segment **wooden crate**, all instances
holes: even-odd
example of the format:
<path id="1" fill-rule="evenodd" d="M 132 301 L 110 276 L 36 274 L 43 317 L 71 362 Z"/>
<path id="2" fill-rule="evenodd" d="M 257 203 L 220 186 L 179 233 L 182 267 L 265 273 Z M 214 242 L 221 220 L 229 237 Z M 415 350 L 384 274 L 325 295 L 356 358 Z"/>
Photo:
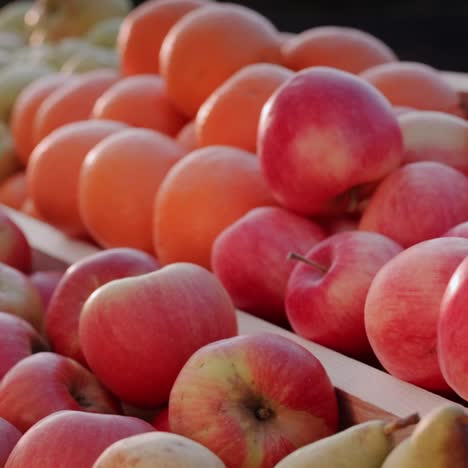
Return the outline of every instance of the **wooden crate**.
<path id="1" fill-rule="evenodd" d="M 294 340 L 312 352 L 324 365 L 337 391 L 340 405 L 342 427 L 376 418 L 404 417 L 416 411 L 422 416 L 436 407 L 449 402 L 449 400 L 399 380 L 386 373 L 302 338 L 292 333 L 238 310 L 237 314 L 240 334 L 256 334 L 266 332 L 275 333 Z M 96 247 L 69 238 L 50 226 L 11 209 L 4 208 L 26 235 L 34 251 L 34 269 L 65 269 L 74 262 L 99 251 Z M 405 431 L 400 431 L 398 435 L 400 439 L 406 436 L 412 428 Z"/>

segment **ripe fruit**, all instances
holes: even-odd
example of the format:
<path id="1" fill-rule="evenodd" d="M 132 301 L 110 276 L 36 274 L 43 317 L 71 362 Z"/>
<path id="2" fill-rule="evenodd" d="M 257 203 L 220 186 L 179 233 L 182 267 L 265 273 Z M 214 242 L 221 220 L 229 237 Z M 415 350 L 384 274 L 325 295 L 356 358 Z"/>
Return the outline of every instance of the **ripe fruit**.
<path id="1" fill-rule="evenodd" d="M 295 35 L 285 41 L 282 47 L 283 62 L 285 66 L 296 71 L 315 66 L 325 66 L 339 69 L 356 74 L 376 65 L 397 61 L 395 53 L 384 43 L 373 35 L 358 29 L 346 27 L 332 26 L 322 26 L 312 28 Z"/>
<path id="2" fill-rule="evenodd" d="M 284 302 L 287 280 L 294 266 L 293 262 L 287 261 L 287 256 L 290 251 L 305 253 L 326 237 L 323 231 L 315 222 L 278 207 L 260 207 L 252 210 L 222 231 L 213 244 L 211 260 L 213 270 L 229 293 L 236 307 L 277 324 L 287 325 Z"/>
<path id="3" fill-rule="evenodd" d="M 118 37 L 118 48 L 122 71 L 126 75 L 151 73 L 155 74 L 159 73 L 159 54 L 162 42 L 173 25 L 187 13 L 199 7 L 209 3 L 204 0 L 150 0 L 140 4 L 129 13 L 125 18 L 120 29 Z"/>
<path id="4" fill-rule="evenodd" d="M 0 183 L 0 203 L 14 209 L 20 210 L 27 197 L 27 190 L 26 175 L 24 171 L 15 173 L 8 177 Z"/>
<path id="5" fill-rule="evenodd" d="M 99 383 L 95 376 L 75 361 L 66 357 L 50 352 L 39 352 L 23 359 L 8 371 L 1 381 L 0 386 L 0 416 L 7 420 L 17 427 L 20 431 L 25 432 L 38 421 L 55 412 L 65 410 L 84 411 L 98 413 L 117 413 L 119 409 L 114 397 Z"/>
<path id="6" fill-rule="evenodd" d="M 30 277 L 31 282 L 35 285 L 41 297 L 44 308 L 45 313 L 47 313 L 47 309 L 52 295 L 61 279 L 64 273 L 63 271 L 53 270 L 39 270 L 31 274 Z"/>
<path id="7" fill-rule="evenodd" d="M 297 448 L 337 432 L 338 415 L 337 402 L 334 389 L 321 363 L 306 349 L 294 342 L 279 335 L 267 333 L 258 335 L 236 337 L 219 341 L 203 347 L 192 355 L 180 372 L 171 391 L 169 403 L 169 422 L 172 431 L 200 443 L 218 455 L 229 468 L 242 466 L 271 468 L 280 460 Z"/>
<path id="8" fill-rule="evenodd" d="M 394 240 L 404 247 L 407 247 L 432 238 L 438 237 L 457 224 L 468 219 L 468 179 L 460 172 L 444 164 L 433 162 L 417 162 L 400 167 L 382 181 L 371 197 L 362 215 L 359 226 L 359 230 L 378 232 L 387 236 Z"/>
<path id="9" fill-rule="evenodd" d="M 167 83 L 168 93 L 179 109 L 189 117 L 194 117 L 201 105 L 215 89 L 234 73 L 246 65 L 261 62 L 280 63 L 280 40 L 278 31 L 267 19 L 255 11 L 243 6 L 232 4 L 213 4 L 192 11 L 179 20 L 170 30 L 163 41 L 160 52 L 160 73 Z"/>
<path id="10" fill-rule="evenodd" d="M 195 122 L 199 147 L 214 145 L 225 145 L 237 147 L 255 153 L 257 146 L 257 132 L 261 111 L 266 101 L 281 84 L 294 75 L 291 71 L 278 65 L 262 63 L 245 66 L 235 73 L 216 89 L 201 106 L 196 116 Z"/>
<path id="11" fill-rule="evenodd" d="M 0 466 L 4 467 L 11 452 L 20 439 L 22 435 L 16 428 L 5 420 L 0 417 Z"/>
<path id="12" fill-rule="evenodd" d="M 116 280 L 102 286 L 90 296 L 83 307 L 79 327 L 79 337 L 83 353 L 90 367 L 104 385 L 125 402 L 141 407 L 153 407 L 166 404 L 175 378 L 186 361 L 202 345 L 237 334 L 237 322 L 233 305 L 227 293 L 214 275 L 198 265 L 179 263 L 162 268 L 155 272 L 135 277 Z"/>
<path id="13" fill-rule="evenodd" d="M 196 134 L 195 121 L 192 120 L 185 124 L 175 137 L 175 139 L 187 152 L 191 152 L 199 147 L 197 135 Z"/>
<path id="14" fill-rule="evenodd" d="M 212 146 L 193 151 L 174 165 L 163 180 L 155 200 L 153 223 L 154 248 L 157 256 L 163 265 L 180 261 L 188 261 L 209 268 L 212 244 L 221 231 L 255 207 L 275 204 L 273 199 L 260 173 L 258 161 L 253 154 L 232 147 Z"/>
<path id="15" fill-rule="evenodd" d="M 400 164 L 402 156 L 402 137 L 396 118 L 388 101 L 373 88 L 360 79 L 346 72 L 324 67 L 314 67 L 298 73 L 282 85 L 271 97 L 263 108 L 259 128 L 258 151 L 262 172 L 275 198 L 286 208 L 309 215 L 351 210 L 366 190 L 366 185 L 379 181 Z"/>
<path id="16" fill-rule="evenodd" d="M 50 223 L 64 230 L 71 235 L 80 235 L 84 233 L 84 227 L 81 220 L 78 207 L 78 188 L 79 176 L 83 160 L 89 151 L 99 142 L 111 134 L 127 127 L 119 122 L 90 120 L 71 123 L 56 130 L 47 137 L 36 147 L 31 155 L 27 169 L 28 192 L 36 208 L 41 216 Z"/>
<path id="17" fill-rule="evenodd" d="M 36 424 L 22 437 L 21 442 L 17 444 L 10 457 L 5 468 L 45 468 L 63 468 L 78 468 L 91 467 L 96 460 L 105 449 L 113 443 L 121 439 L 134 435 L 153 431 L 152 426 L 138 418 L 116 415 L 107 415 L 65 410 L 51 415 Z"/>

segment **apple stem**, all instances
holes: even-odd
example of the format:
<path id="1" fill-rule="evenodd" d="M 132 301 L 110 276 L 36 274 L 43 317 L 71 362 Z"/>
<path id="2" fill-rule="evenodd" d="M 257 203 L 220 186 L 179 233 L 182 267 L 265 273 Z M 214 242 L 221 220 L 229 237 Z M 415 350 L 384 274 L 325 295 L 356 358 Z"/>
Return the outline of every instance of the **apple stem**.
<path id="1" fill-rule="evenodd" d="M 255 414 L 256 418 L 262 421 L 264 421 L 271 418 L 273 416 L 273 412 L 271 409 L 264 407 L 260 407 L 255 410 Z"/>
<path id="2" fill-rule="evenodd" d="M 310 260 L 301 255 L 294 252 L 290 252 L 287 257 L 288 260 L 297 260 L 315 268 L 323 273 L 327 273 L 328 269 L 324 266 L 312 260 Z"/>
<path id="3" fill-rule="evenodd" d="M 411 425 L 417 424 L 420 420 L 419 414 L 415 413 L 404 418 L 400 418 L 385 425 L 384 428 L 384 434 L 388 435 L 392 434 L 394 431 L 405 428 Z"/>

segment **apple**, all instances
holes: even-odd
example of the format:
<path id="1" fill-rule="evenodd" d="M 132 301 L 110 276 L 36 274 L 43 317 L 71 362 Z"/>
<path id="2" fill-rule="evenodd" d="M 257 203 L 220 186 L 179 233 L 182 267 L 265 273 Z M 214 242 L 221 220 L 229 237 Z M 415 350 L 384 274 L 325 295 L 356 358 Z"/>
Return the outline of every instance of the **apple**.
<path id="1" fill-rule="evenodd" d="M 292 258 L 299 261 L 292 271 L 287 284 L 285 304 L 288 319 L 293 329 L 298 335 L 349 356 L 361 359 L 372 358 L 372 351 L 366 333 L 364 322 L 364 307 L 367 294 L 373 279 L 382 266 L 404 249 L 396 243 L 383 235 L 367 232 L 354 231 L 335 234 L 311 248 L 305 256 L 293 255 Z"/>
<path id="2" fill-rule="evenodd" d="M 25 358 L 19 362 L 6 373 L 0 383 L 0 416 L 16 426 L 20 431 L 25 432 L 37 422 L 52 413 L 63 410 L 85 411 L 96 413 L 119 413 L 120 409 L 114 397 L 103 387 L 92 373 L 72 359 L 49 352 L 41 352 Z"/>
<path id="3" fill-rule="evenodd" d="M 130 0 L 69 0 L 65 1 L 57 0 L 36 0 L 25 16 L 25 21 L 31 31 L 30 40 L 30 45 L 37 45 L 47 42 L 55 42 L 65 37 L 74 36 L 83 36 L 90 28 L 103 19 L 114 17 L 123 17 L 128 14 L 132 6 Z"/>
<path id="4" fill-rule="evenodd" d="M 79 325 L 79 338 L 83 353 L 91 369 L 104 385 L 125 402 L 142 407 L 155 407 L 167 404 L 170 390 L 179 371 L 193 352 L 208 343 L 237 334 L 237 321 L 234 307 L 228 294 L 218 279 L 209 271 L 195 264 L 183 263 L 174 263 L 154 272 L 135 277 L 116 280 L 98 288 L 88 299 L 83 307 Z"/>
<path id="5" fill-rule="evenodd" d="M 211 263 L 213 271 L 229 293 L 236 307 L 274 323 L 285 326 L 287 322 L 284 306 L 284 298 L 287 281 L 293 266 L 286 258 L 289 251 L 293 250 L 304 253 L 325 237 L 324 231 L 314 222 L 306 218 L 279 207 L 260 207 L 252 210 L 221 232 L 214 242 L 211 255 Z"/>
<path id="6" fill-rule="evenodd" d="M 367 184 L 380 180 L 400 165 L 403 151 L 401 132 L 392 108 L 388 101 L 370 85 L 350 73 L 326 67 L 312 67 L 297 73 L 277 89 L 264 106 L 260 119 L 258 137 L 258 151 L 262 171 L 277 201 L 287 208 L 309 215 L 352 210 L 361 197 L 361 191 Z"/>
<path id="7" fill-rule="evenodd" d="M 2 312 L 0 312 L 0 381 L 10 368 L 11 368 L 18 362 L 34 353 L 48 350 L 48 345 L 44 339 L 29 323 L 22 319 L 13 315 Z"/>
<path id="8" fill-rule="evenodd" d="M 11 452 L 22 436 L 21 432 L 8 422 L 0 417 L 0 467 L 4 467 L 9 456 Z"/>
<path id="9" fill-rule="evenodd" d="M 437 331 L 437 352 L 442 373 L 447 382 L 456 393 L 465 400 L 468 400 L 468 361 L 466 351 L 468 344 L 468 323 L 466 319 L 466 313 L 468 294 L 468 256 L 459 265 L 453 274 L 448 284 L 441 302 L 441 308 Z"/>
<path id="10" fill-rule="evenodd" d="M 104 450 L 118 440 L 139 434 L 153 431 L 155 429 L 148 423 L 136 418 L 118 415 L 107 415 L 65 410 L 53 414 L 38 422 L 23 436 L 10 455 L 5 468 L 84 468 L 91 467 Z"/>
<path id="11" fill-rule="evenodd" d="M 16 315 L 26 320 L 33 325 L 36 330 L 41 331 L 43 318 L 43 307 L 41 298 L 37 289 L 26 275 L 18 270 L 0 262 L 0 311 Z"/>
<path id="12" fill-rule="evenodd" d="M 368 293 L 365 306 L 365 327 L 371 345 L 378 359 L 385 369 L 399 379 L 409 382 L 431 391 L 444 392 L 450 389 L 442 374 L 438 361 L 437 344 L 437 325 L 440 315 L 440 304 L 448 283 L 456 268 L 468 254 L 468 239 L 447 237 L 428 240 L 408 248 L 389 261 L 382 267 L 373 280 Z"/>
<path id="13" fill-rule="evenodd" d="M 0 209 L 0 262 L 10 266 L 24 273 L 30 273 L 32 266 L 32 249 L 24 233 L 12 219 L 8 215 L 4 210 Z"/>
<path id="14" fill-rule="evenodd" d="M 164 407 L 155 417 L 152 422 L 152 424 L 158 431 L 169 432 L 170 432 L 169 419 L 169 411 L 168 407 Z"/>
<path id="15" fill-rule="evenodd" d="M 271 333 L 235 337 L 209 344 L 194 353 L 180 371 L 170 393 L 169 406 L 169 422 L 171 431 L 197 441 L 218 455 L 228 467 L 269 468 L 297 448 L 337 432 L 338 410 L 335 391 L 324 368 L 311 352 L 290 339 Z"/>
<path id="16" fill-rule="evenodd" d="M 53 350 L 58 353 L 72 358 L 82 364 L 87 365 L 81 349 L 78 335 L 79 321 L 83 305 L 90 295 L 99 287 L 115 279 L 145 274 L 157 270 L 159 266 L 155 258 L 148 254 L 132 248 L 113 248 L 90 255 L 76 262 L 69 267 L 58 284 L 50 300 L 45 319 L 45 332 Z"/>
<path id="17" fill-rule="evenodd" d="M 378 232 L 391 238 L 403 246 L 407 247 L 432 238 L 438 237 L 454 226 L 468 219 L 468 178 L 460 172 L 444 164 L 424 161 L 408 164 L 398 169 L 384 179 L 373 194 L 362 215 L 359 226 L 359 230 Z"/>
<path id="18" fill-rule="evenodd" d="M 47 313 L 49 303 L 54 291 L 64 275 L 64 271 L 52 270 L 41 270 L 33 272 L 29 277 L 31 281 L 36 287 L 41 297 L 44 308 L 45 315 Z"/>
<path id="19" fill-rule="evenodd" d="M 398 121 L 403 134 L 404 150 L 403 162 L 408 163 L 420 161 L 435 161 L 443 163 L 468 174 L 468 122 L 464 119 L 447 113 L 432 111 L 421 111 L 417 112 L 410 112 L 399 116 Z"/>
<path id="20" fill-rule="evenodd" d="M 117 441 L 106 449 L 91 468 L 130 468 L 134 467 L 145 468 L 225 468 L 224 463 L 212 452 L 201 444 L 180 435 L 163 432 L 152 432 L 133 436 Z"/>
<path id="21" fill-rule="evenodd" d="M 454 226 L 446 232 L 443 236 L 444 237 L 459 237 L 468 238 L 468 221 L 466 221 L 461 223 Z"/>

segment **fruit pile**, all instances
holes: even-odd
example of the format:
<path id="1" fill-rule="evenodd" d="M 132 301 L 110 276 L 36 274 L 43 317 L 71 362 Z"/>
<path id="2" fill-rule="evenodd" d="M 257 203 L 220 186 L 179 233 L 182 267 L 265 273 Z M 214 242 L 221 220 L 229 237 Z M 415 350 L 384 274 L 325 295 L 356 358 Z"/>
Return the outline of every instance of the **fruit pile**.
<path id="1" fill-rule="evenodd" d="M 468 123 L 457 92 L 446 83 L 439 71 L 420 63 L 399 61 L 394 52 L 374 36 L 350 28 L 317 26 L 299 34 L 280 32 L 267 19 L 249 8 L 206 0 L 150 0 L 131 10 L 127 0 L 18 1 L 0 11 L 0 119 L 0 202 L 49 223 L 68 236 L 97 244 L 103 250 L 76 262 L 65 271 L 32 271 L 32 250 L 25 236 L 5 213 L 0 214 L 0 465 L 8 468 L 133 466 L 135 454 L 146 458 L 140 466 L 246 467 L 359 466 L 367 467 L 468 466 L 465 412 L 456 404 L 434 410 L 394 452 L 390 434 L 414 420 L 369 422 L 341 431 L 337 397 L 325 368 L 313 354 L 290 339 L 272 334 L 238 336 L 236 308 L 296 332 L 300 336 L 357 359 L 381 367 L 401 380 L 459 400 L 468 400 L 467 320 L 463 319 L 468 290 Z"/>

